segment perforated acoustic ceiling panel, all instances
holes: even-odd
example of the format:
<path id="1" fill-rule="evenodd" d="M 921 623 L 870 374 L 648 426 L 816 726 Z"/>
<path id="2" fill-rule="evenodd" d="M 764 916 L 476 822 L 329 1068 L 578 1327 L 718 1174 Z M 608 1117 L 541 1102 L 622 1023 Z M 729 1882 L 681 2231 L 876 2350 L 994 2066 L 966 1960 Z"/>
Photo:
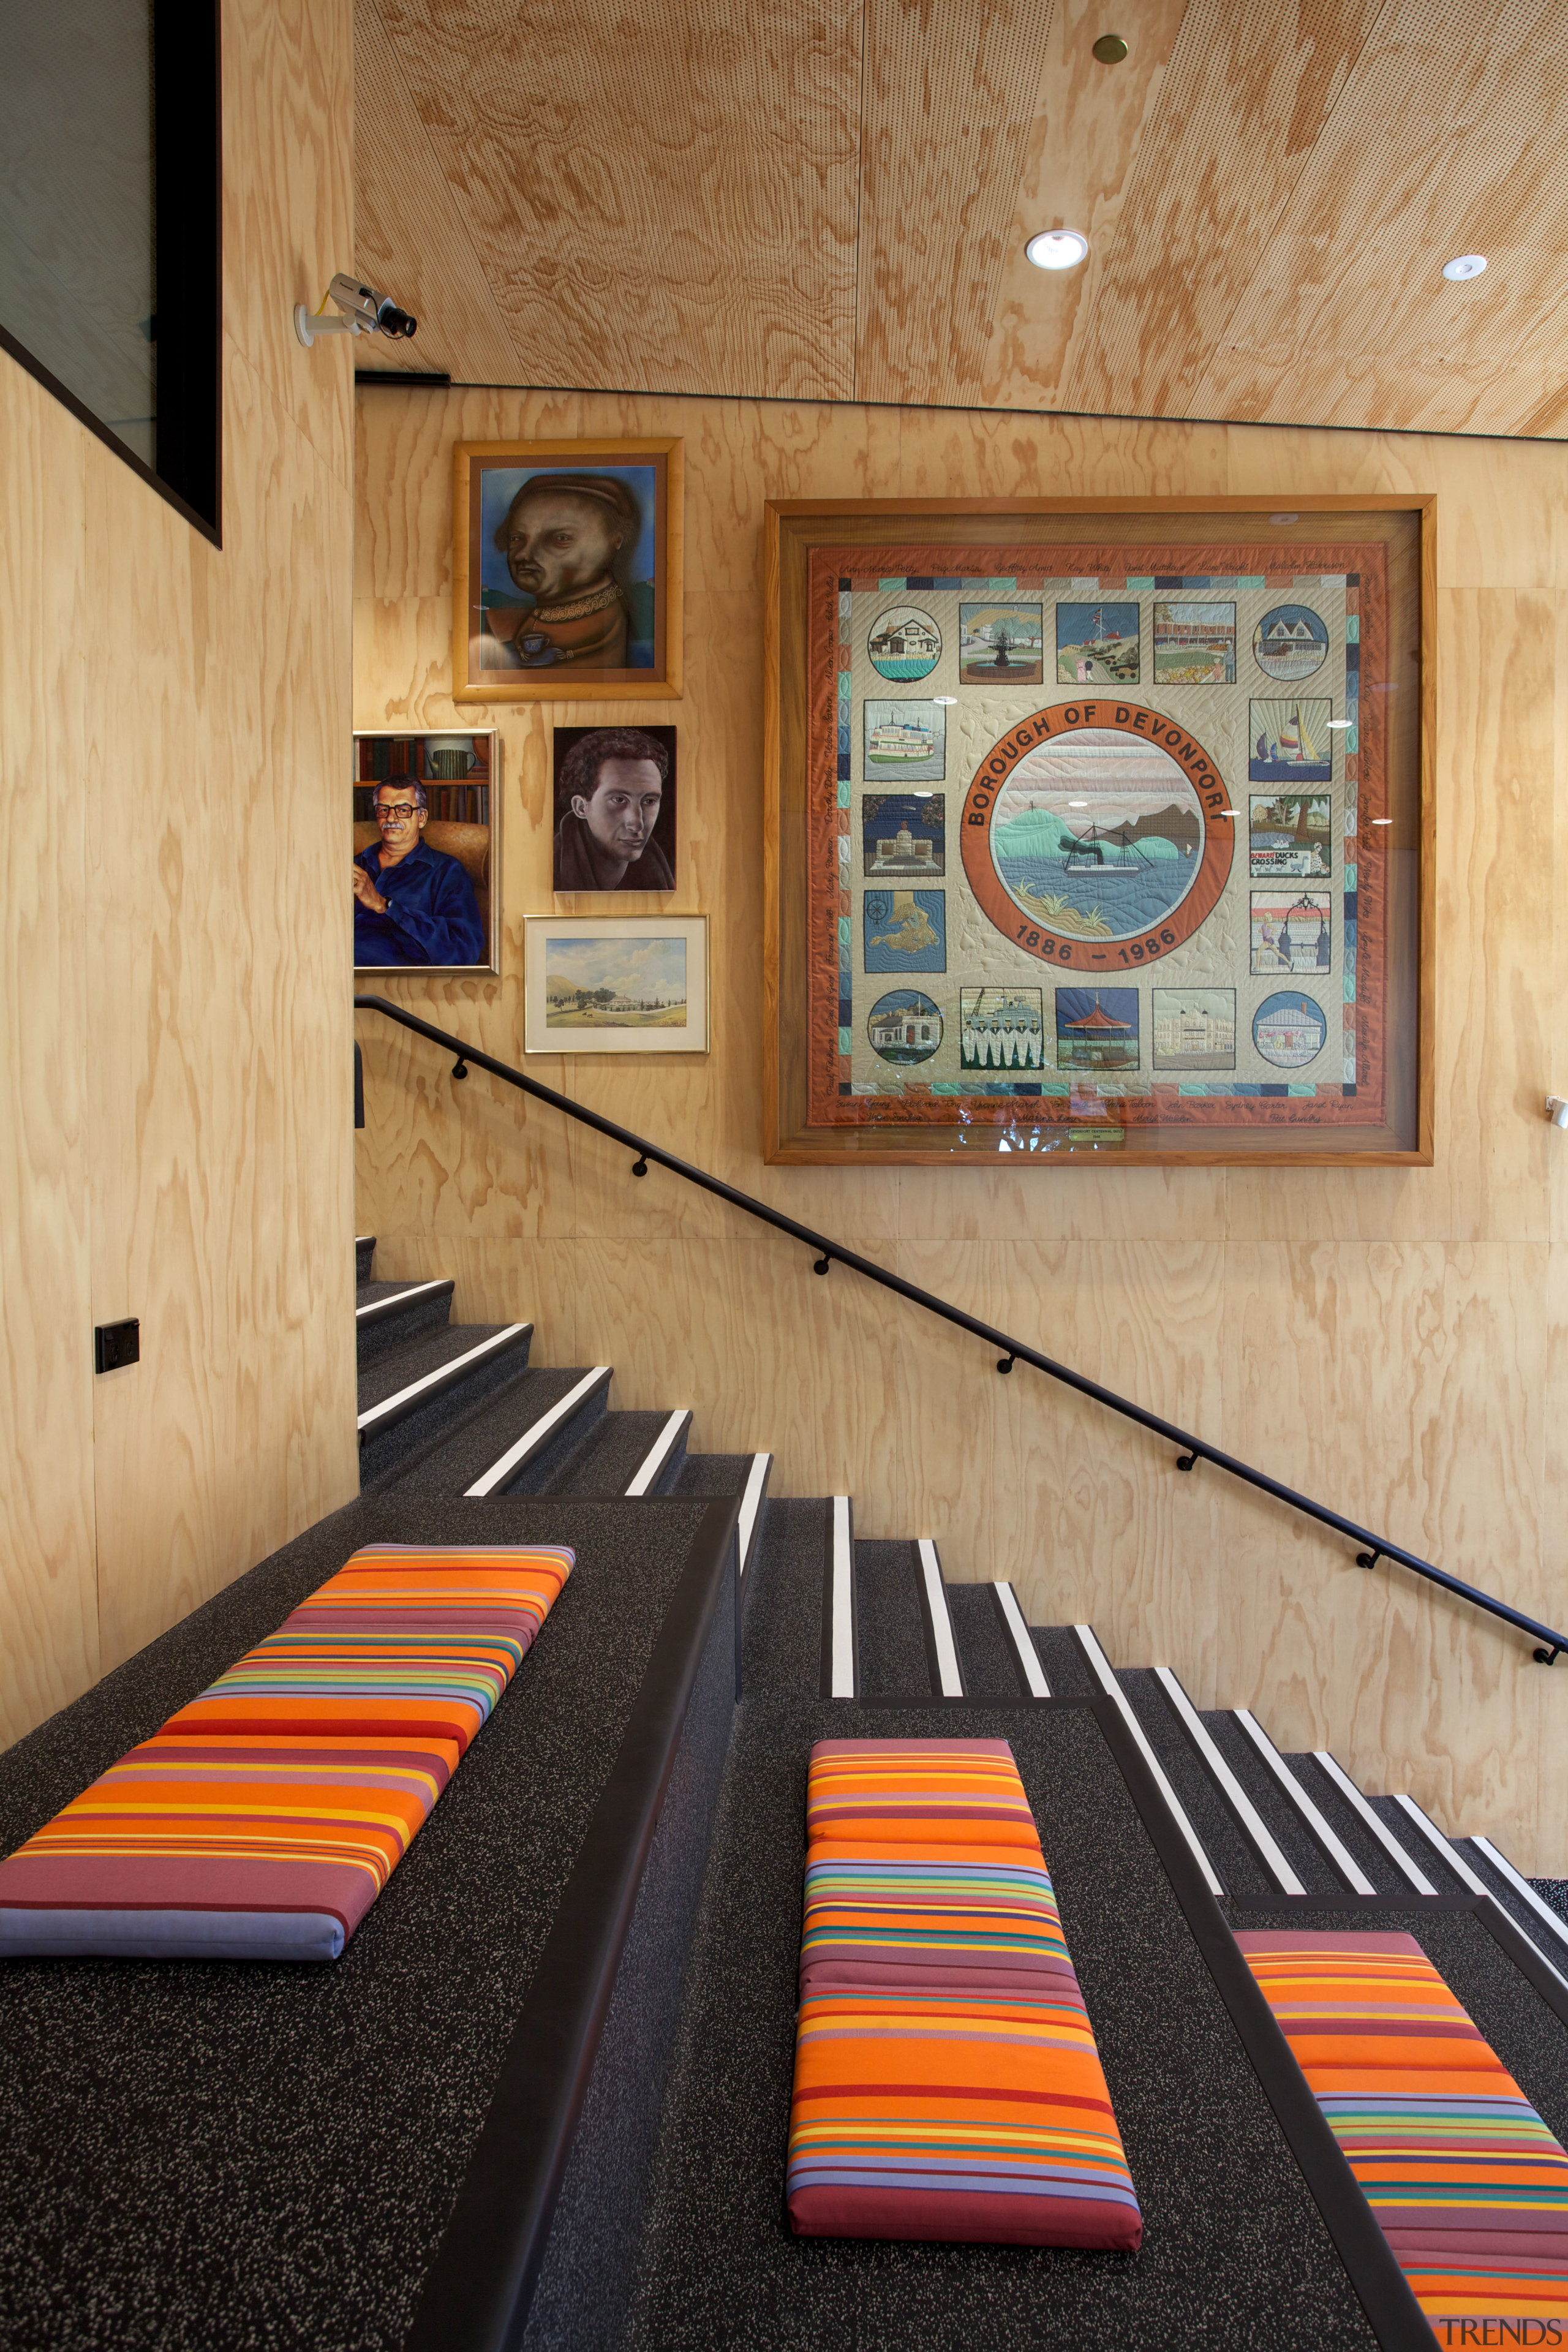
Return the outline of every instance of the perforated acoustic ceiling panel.
<path id="1" fill-rule="evenodd" d="M 357 0 L 358 266 L 420 311 L 421 339 L 377 363 L 447 367 L 460 380 L 595 389 L 910 402 L 1498 432 L 1568 433 L 1568 5 L 1554 0 L 1134 0 L 1110 13 L 1079 0 Z M 1056 225 L 1084 228 L 1092 243 L 1084 268 L 1048 278 L 1022 258 L 1028 234 Z M 1468 286 L 1443 282 L 1442 262 L 1469 249 L 1489 254 L 1489 270 Z M 1124 63 L 1105 68 L 1090 53 L 1111 14 L 1131 47 Z"/>

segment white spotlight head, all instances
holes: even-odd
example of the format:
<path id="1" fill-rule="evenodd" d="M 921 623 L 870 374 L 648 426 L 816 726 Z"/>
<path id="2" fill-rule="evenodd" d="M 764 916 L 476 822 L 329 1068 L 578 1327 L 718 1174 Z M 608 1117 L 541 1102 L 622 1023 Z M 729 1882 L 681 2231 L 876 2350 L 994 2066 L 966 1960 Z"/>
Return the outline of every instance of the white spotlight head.
<path id="1" fill-rule="evenodd" d="M 1549 1096 L 1546 1099 L 1546 1112 L 1552 1124 L 1559 1129 L 1568 1129 L 1568 1100 Z"/>
<path id="2" fill-rule="evenodd" d="M 1045 270 L 1058 271 L 1075 268 L 1084 261 L 1089 249 L 1088 237 L 1074 230 L 1059 229 L 1040 233 L 1030 238 L 1026 247 L 1026 257 L 1035 266 Z"/>
<path id="3" fill-rule="evenodd" d="M 1482 274 L 1488 267 L 1488 257 L 1479 254 L 1467 254 L 1453 257 L 1443 266 L 1442 274 L 1445 279 L 1453 282 L 1460 282 L 1473 279 Z"/>

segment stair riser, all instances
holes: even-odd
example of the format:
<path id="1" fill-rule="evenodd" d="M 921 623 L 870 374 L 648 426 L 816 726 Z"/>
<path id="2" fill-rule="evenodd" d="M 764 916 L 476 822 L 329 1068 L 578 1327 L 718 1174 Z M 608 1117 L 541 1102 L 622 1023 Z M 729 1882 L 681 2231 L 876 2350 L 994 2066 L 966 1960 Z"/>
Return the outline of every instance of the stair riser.
<path id="1" fill-rule="evenodd" d="M 608 1382 L 591 1396 L 552 1433 L 548 1443 L 503 1487 L 496 1490 L 497 1495 L 513 1496 L 540 1494 L 605 1417 L 608 1407 L 609 1389 Z"/>
<path id="2" fill-rule="evenodd" d="M 428 1293 L 411 1301 L 408 1307 L 377 1323 L 356 1326 L 356 1368 L 362 1370 L 385 1354 L 388 1350 L 418 1335 L 447 1327 L 450 1318 L 451 1294 L 449 1290 Z"/>
<path id="3" fill-rule="evenodd" d="M 356 1284 L 362 1284 L 373 1278 L 372 1274 L 375 1244 L 374 1238 L 371 1237 L 363 1242 L 355 1241 L 355 1275 Z"/>
<path id="4" fill-rule="evenodd" d="M 525 1338 L 513 1348 L 497 1351 L 467 1372 L 460 1380 L 391 1426 L 371 1432 L 363 1442 L 360 1454 L 361 1491 L 366 1492 L 401 1473 L 415 1453 L 439 1437 L 462 1416 L 527 1368 L 531 1340 Z"/>

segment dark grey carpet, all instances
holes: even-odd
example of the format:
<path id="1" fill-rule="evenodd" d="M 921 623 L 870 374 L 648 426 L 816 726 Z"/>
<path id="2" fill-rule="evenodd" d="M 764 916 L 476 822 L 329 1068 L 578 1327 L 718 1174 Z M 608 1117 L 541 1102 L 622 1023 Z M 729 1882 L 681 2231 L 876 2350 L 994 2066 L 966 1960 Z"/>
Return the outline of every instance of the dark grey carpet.
<path id="1" fill-rule="evenodd" d="M 729 1497 L 742 1492 L 750 1475 L 753 1455 L 746 1454 L 688 1454 L 681 1463 L 679 1474 L 672 1491 L 679 1495 Z"/>
<path id="2" fill-rule="evenodd" d="M 437 1289 L 424 1292 L 383 1321 L 363 1325 L 356 1322 L 356 1360 L 362 1370 L 389 1349 L 419 1334 L 442 1328 L 448 1322 L 454 1285 L 447 1280 Z M 411 1286 L 405 1283 L 371 1282 L 356 1286 L 356 1307 Z"/>
<path id="3" fill-rule="evenodd" d="M 815 1697 L 821 1685 L 822 1604 L 824 1579 L 831 1541 L 831 1503 L 826 1500 L 770 1499 L 753 1568 L 748 1571 L 744 1613 L 742 1690 L 798 1698 Z"/>
<path id="4" fill-rule="evenodd" d="M 355 1238 L 356 1286 L 368 1282 L 372 1277 L 376 1236 L 366 1236 Z"/>
<path id="5" fill-rule="evenodd" d="M 1377 1892 L 1407 1893 L 1410 1886 L 1385 1851 L 1367 1829 L 1310 1753 L 1288 1756 L 1286 1760 L 1365 1873 Z"/>
<path id="6" fill-rule="evenodd" d="M 575 1386 L 588 1368 L 531 1367 L 503 1382 L 491 1395 L 457 1415 L 423 1447 L 411 1444 L 406 1455 L 384 1474 L 387 1489 L 399 1496 L 460 1496 L 539 1419 Z M 602 1390 L 554 1433 L 546 1448 L 521 1475 L 523 1491 L 531 1493 L 574 1448 L 605 1410 L 605 1390 Z"/>
<path id="7" fill-rule="evenodd" d="M 1438 1851 L 1394 1803 L 1391 1796 L 1368 1796 L 1370 1804 L 1438 1893 L 1468 1893 L 1459 1877 L 1440 1856 Z"/>
<path id="8" fill-rule="evenodd" d="M 1152 1669 L 1117 1670 L 1117 1677 L 1180 1801 L 1225 1885 L 1233 1892 L 1261 1895 L 1277 1891 L 1209 1773 L 1197 1758 Z"/>
<path id="9" fill-rule="evenodd" d="M 865 1696 L 929 1697 L 932 1690 L 919 1580 L 920 1569 L 915 1543 L 861 1538 L 853 1545 L 858 1608 L 858 1686 Z"/>
<path id="10" fill-rule="evenodd" d="M 490 2084 L 705 1505 L 672 1501 L 465 1503 L 457 1532 L 469 1539 L 565 1540 L 578 1548 L 578 1567 L 507 1695 L 340 1962 L 331 1967 L 12 1961 L 0 1973 L 0 2338 L 21 2352 L 206 2352 L 213 2345 L 363 2352 L 399 2345 L 487 2106 Z M 251 1573 L 0 1759 L 0 1850 L 6 1851 L 286 1614 L 362 1541 L 450 1538 L 453 1507 L 363 1498 Z"/>
<path id="11" fill-rule="evenodd" d="M 1015 2348 L 1115 2345 L 1152 2352 L 1319 2351 L 1371 2345 L 1371 2331 L 1185 1925 L 1093 1717 L 1086 1707 L 874 1709 L 751 1697 L 742 1700 L 696 1939 L 657 2169 L 632 2345 L 640 2352 L 1015 2352 Z M 1136 2258 L 1057 2251 L 795 2239 L 784 2210 L 807 1753 L 821 1736 L 964 1736 L 1009 1738 L 1038 1821 L 1146 2219 L 1145 2246 Z"/>
<path id="12" fill-rule="evenodd" d="M 521 1375 L 527 1369 L 531 1341 L 525 1337 L 483 1360 L 447 1390 L 427 1401 L 387 1428 L 369 1433 L 362 1444 L 360 1461 L 362 1491 L 367 1491 L 398 1475 L 456 1422 Z M 374 1385 L 385 1396 L 421 1375 L 406 1367 L 417 1356 L 424 1356 L 423 1371 L 433 1370 L 482 1340 L 496 1326 L 447 1326 L 376 1360 L 361 1377 L 361 1409 L 374 1400 L 366 1393 Z"/>
<path id="13" fill-rule="evenodd" d="M 363 1412 L 415 1381 L 449 1363 L 508 1327 L 495 1324 L 458 1325 L 446 1323 L 435 1329 L 423 1332 L 380 1355 L 361 1372 L 358 1382 L 358 1410 Z M 506 1350 L 498 1357 L 508 1377 L 513 1377 L 527 1365 L 526 1342 L 520 1342 L 519 1351 Z"/>
<path id="14" fill-rule="evenodd" d="M 1001 1620 L 994 1596 L 988 1584 L 950 1584 L 946 1591 L 965 1693 L 970 1699 L 987 1697 L 1014 1699 L 1027 1696 L 1015 1654 Z"/>
<path id="15" fill-rule="evenodd" d="M 1095 1696 L 1097 1687 L 1079 1639 L 1070 1624 L 1030 1628 L 1031 1635 L 1044 1669 L 1052 1696 L 1067 1698 Z"/>
<path id="16" fill-rule="evenodd" d="M 606 1412 L 561 1465 L 540 1491 L 555 1495 L 622 1496 L 669 1418 L 666 1412 Z"/>
<path id="17" fill-rule="evenodd" d="M 1200 1718 L 1234 1774 L 1309 1892 L 1342 1892 L 1344 1883 L 1229 1710 L 1205 1710 Z"/>

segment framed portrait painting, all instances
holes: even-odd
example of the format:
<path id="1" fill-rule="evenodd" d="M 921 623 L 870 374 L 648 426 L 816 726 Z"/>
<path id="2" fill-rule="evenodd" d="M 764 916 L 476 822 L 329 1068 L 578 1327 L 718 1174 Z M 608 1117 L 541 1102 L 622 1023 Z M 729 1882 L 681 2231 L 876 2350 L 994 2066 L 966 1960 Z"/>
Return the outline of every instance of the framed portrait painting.
<path id="1" fill-rule="evenodd" d="M 558 894 L 649 891 L 666 893 L 674 890 L 677 845 L 677 730 L 672 724 L 641 727 L 558 727 L 553 730 L 554 829 L 552 842 L 552 889 Z"/>
<path id="2" fill-rule="evenodd" d="M 777 501 L 767 508 L 769 571 L 766 891 L 768 1159 L 798 1163 L 1426 1165 L 1432 1161 L 1435 909 L 1432 844 L 1434 499 L 1418 495 L 1247 498 Z"/>
<path id="3" fill-rule="evenodd" d="M 708 926 L 703 917 L 530 917 L 525 927 L 525 1051 L 529 1053 L 706 1053 L 709 1048 Z"/>
<path id="4" fill-rule="evenodd" d="M 458 701 L 676 698 L 681 691 L 683 444 L 678 439 L 608 439 L 457 444 L 454 454 L 453 692 Z"/>
<path id="5" fill-rule="evenodd" d="M 500 974 L 500 733 L 488 730 L 433 732 L 356 731 L 353 738 L 353 784 L 354 966 L 356 971 L 442 971 Z"/>

